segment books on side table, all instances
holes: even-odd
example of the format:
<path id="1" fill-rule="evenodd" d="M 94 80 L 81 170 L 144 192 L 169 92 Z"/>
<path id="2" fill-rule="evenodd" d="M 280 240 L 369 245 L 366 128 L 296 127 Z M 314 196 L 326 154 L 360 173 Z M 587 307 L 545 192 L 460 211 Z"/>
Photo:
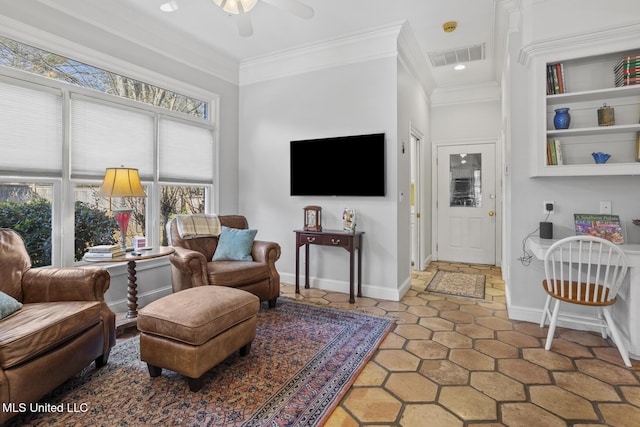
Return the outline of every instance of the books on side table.
<path id="1" fill-rule="evenodd" d="M 112 258 L 121 256 L 125 255 L 126 251 L 122 249 L 119 245 L 96 245 L 88 248 L 85 256 L 92 258 Z"/>

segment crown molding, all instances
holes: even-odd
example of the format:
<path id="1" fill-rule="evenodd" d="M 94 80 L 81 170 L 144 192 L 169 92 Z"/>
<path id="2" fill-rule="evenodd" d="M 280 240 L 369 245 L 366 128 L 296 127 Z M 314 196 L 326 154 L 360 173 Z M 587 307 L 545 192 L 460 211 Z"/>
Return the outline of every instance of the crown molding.
<path id="1" fill-rule="evenodd" d="M 558 38 L 541 40 L 536 42 L 531 43 L 522 47 L 518 57 L 518 61 L 521 65 L 528 66 L 534 57 L 543 56 L 553 56 L 564 55 L 566 58 L 567 51 L 571 51 L 572 55 L 576 57 L 594 54 L 594 52 L 610 52 L 615 49 L 620 51 L 637 48 L 638 46 L 638 34 L 640 34 L 640 24 L 630 24 L 614 28 L 610 28 L 580 33 Z"/>
<path id="2" fill-rule="evenodd" d="M 344 37 L 318 42 L 260 57 L 249 59 L 241 62 L 239 69 L 239 82 L 241 86 L 339 66 L 392 57 L 396 57 L 398 53 L 397 39 L 403 24 L 392 24 L 394 25 L 380 27 L 366 32 L 355 33 Z"/>
<path id="3" fill-rule="evenodd" d="M 400 30 L 397 41 L 398 59 L 411 74 L 416 81 L 420 82 L 427 99 L 435 88 L 436 84 L 432 74 L 431 69 L 420 49 L 416 38 L 408 23 L 405 21 Z"/>

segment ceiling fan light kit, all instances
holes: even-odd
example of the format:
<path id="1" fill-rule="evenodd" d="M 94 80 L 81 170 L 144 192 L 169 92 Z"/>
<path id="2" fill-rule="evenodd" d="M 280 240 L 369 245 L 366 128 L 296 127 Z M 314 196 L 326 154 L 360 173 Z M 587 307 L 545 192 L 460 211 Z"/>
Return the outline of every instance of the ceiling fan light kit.
<path id="1" fill-rule="evenodd" d="M 240 6 L 243 12 L 249 12 L 257 4 L 257 0 L 213 0 L 215 4 L 221 7 L 227 13 L 236 15 L 240 13 Z"/>

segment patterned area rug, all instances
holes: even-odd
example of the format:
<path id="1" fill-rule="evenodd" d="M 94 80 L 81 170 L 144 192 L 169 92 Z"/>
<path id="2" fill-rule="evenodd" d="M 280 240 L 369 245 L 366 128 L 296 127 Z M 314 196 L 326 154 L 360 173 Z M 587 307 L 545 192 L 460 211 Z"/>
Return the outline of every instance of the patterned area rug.
<path id="1" fill-rule="evenodd" d="M 65 425 L 70 426 L 144 426 L 149 425 L 214 426 L 313 426 L 321 424 L 340 400 L 393 325 L 393 321 L 363 314 L 320 307 L 281 299 L 276 309 L 267 309 L 264 303 L 258 315 L 257 335 L 248 356 L 242 358 L 236 353 L 206 374 L 203 388 L 196 393 L 190 392 L 185 378 L 165 369 L 160 377 L 150 378 L 146 365 L 139 360 L 139 338 L 135 337 L 118 345 L 113 349 L 108 363 L 104 368 L 96 370 L 93 364 L 42 400 L 44 411 L 20 414 L 10 421 L 9 426 Z M 45 408 L 63 408 L 62 412 L 49 411 Z"/>
<path id="2" fill-rule="evenodd" d="M 484 299 L 485 293 L 485 285 L 486 275 L 457 272 L 438 271 L 427 286 L 425 291 L 474 298 Z"/>

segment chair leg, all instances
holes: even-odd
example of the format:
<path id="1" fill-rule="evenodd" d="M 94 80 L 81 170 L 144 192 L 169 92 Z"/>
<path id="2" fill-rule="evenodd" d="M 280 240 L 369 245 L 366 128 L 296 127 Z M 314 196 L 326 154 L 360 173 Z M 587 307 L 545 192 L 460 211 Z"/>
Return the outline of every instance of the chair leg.
<path id="1" fill-rule="evenodd" d="M 555 332 L 560 306 L 560 300 L 556 300 L 551 317 L 546 341 L 545 346 L 545 350 L 550 350 L 551 345 Z"/>
<path id="2" fill-rule="evenodd" d="M 607 324 L 611 332 L 612 337 L 621 355 L 624 362 L 627 367 L 632 367 L 626 348 L 623 343 L 622 339 L 609 311 L 606 307 L 603 312 Z"/>
<path id="3" fill-rule="evenodd" d="M 603 339 L 606 339 L 608 334 L 607 331 L 607 327 L 608 323 L 604 317 L 603 314 L 604 308 L 600 307 L 598 310 L 598 318 L 602 323 L 603 325 L 601 329 L 601 335 Z"/>
<path id="4" fill-rule="evenodd" d="M 542 312 L 542 316 L 540 324 L 541 329 L 545 326 L 545 322 L 548 314 L 549 314 L 549 308 L 551 300 L 551 296 L 547 295 L 546 301 Z"/>

